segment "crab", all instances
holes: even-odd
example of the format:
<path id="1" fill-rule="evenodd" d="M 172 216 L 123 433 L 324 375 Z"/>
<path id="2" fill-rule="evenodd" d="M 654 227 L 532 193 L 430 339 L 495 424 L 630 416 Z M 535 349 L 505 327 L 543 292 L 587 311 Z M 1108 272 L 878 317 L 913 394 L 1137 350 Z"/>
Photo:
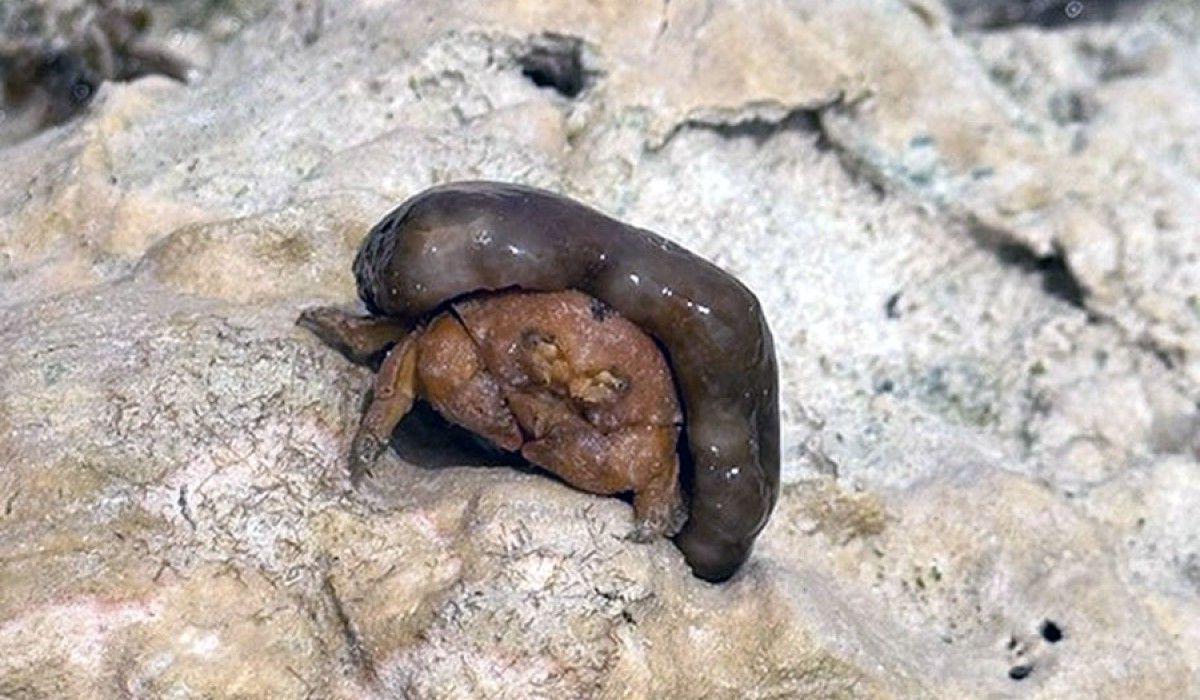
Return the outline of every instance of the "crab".
<path id="1" fill-rule="evenodd" d="M 130 81 L 146 75 L 161 74 L 180 82 L 187 82 L 191 68 L 186 59 L 148 36 L 153 16 L 143 0 L 91 0 L 87 2 L 65 3 L 61 8 L 47 3 L 30 3 L 15 6 L 11 17 L 0 26 L 0 91 L 3 103 L 8 107 L 28 114 L 26 118 L 37 128 L 64 123 L 88 105 L 102 81 Z M 8 16 L 0 11 L 0 20 Z"/>
<path id="2" fill-rule="evenodd" d="M 635 527 L 629 538 L 639 542 L 677 534 L 687 518 L 679 477 L 678 441 L 683 420 L 670 368 L 655 342 L 638 327 L 601 302 L 578 291 L 540 292 L 513 290 L 473 296 L 450 304 L 446 310 L 412 330 L 388 317 L 358 316 L 330 306 L 306 310 L 297 321 L 352 361 L 364 364 L 382 356 L 371 399 L 350 448 L 350 478 L 357 485 L 387 447 L 394 429 L 418 399 L 426 401 L 447 420 L 469 430 L 502 450 L 514 452 L 580 490 L 601 495 L 632 493 Z"/>

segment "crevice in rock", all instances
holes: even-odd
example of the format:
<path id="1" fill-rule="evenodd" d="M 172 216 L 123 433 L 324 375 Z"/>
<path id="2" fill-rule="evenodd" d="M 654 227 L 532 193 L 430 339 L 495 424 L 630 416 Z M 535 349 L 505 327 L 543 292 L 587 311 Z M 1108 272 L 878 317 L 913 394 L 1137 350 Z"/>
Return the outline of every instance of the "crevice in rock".
<path id="1" fill-rule="evenodd" d="M 182 518 L 188 523 L 192 530 L 196 530 L 197 526 L 191 512 L 187 496 L 188 490 L 187 483 L 179 487 L 177 502 Z"/>
<path id="2" fill-rule="evenodd" d="M 853 111 L 858 101 L 840 92 L 822 100 L 796 105 L 780 105 L 776 103 L 747 104 L 733 110 L 718 109 L 691 116 L 674 125 L 660 139 L 647 141 L 646 150 L 653 153 L 663 150 L 676 136 L 685 131 L 694 130 L 708 131 L 728 139 L 751 138 L 758 147 L 779 133 L 798 132 L 816 135 L 815 145 L 819 151 L 835 154 L 841 167 L 852 181 L 867 185 L 881 200 L 891 189 L 901 185 L 875 167 L 860 154 L 840 141 L 827 122 L 827 113 L 848 113 Z"/>
<path id="3" fill-rule="evenodd" d="M 15 503 L 20 493 L 20 489 L 18 488 L 12 492 L 12 493 L 5 501 L 5 505 L 3 511 L 3 516 L 10 516 L 13 512 Z"/>
<path id="4" fill-rule="evenodd" d="M 1185 362 L 1185 352 L 1179 347 L 1166 347 L 1149 337 L 1144 336 L 1137 339 L 1134 346 L 1150 354 L 1168 371 L 1173 371 Z"/>
<path id="5" fill-rule="evenodd" d="M 1040 255 L 1020 242 L 1013 231 L 985 225 L 969 211 L 915 189 L 882 169 L 842 138 L 836 122 L 829 124 L 829 116 L 851 116 L 856 103 L 840 95 L 823 102 L 786 108 L 775 105 L 748 105 L 733 112 L 690 117 L 674 125 L 661 140 L 648 142 L 646 150 L 654 153 L 665 148 L 675 136 L 686 130 L 706 130 L 729 139 L 752 138 L 758 146 L 776 134 L 791 130 L 817 134 L 819 148 L 836 155 L 841 167 L 852 180 L 869 185 L 878 196 L 898 195 L 910 197 L 914 204 L 931 206 L 936 216 L 951 224 L 965 226 L 976 245 L 992 252 L 1000 263 L 1015 267 L 1038 279 L 1044 292 L 1086 313 L 1089 323 L 1110 325 L 1129 343 L 1152 356 L 1171 371 L 1185 363 L 1182 351 L 1146 337 L 1131 338 L 1123 325 L 1089 301 L 1089 291 L 1072 270 L 1065 251 L 1057 246 L 1050 254 Z M 884 310 L 889 319 L 898 310 L 885 303 Z"/>
<path id="6" fill-rule="evenodd" d="M 902 295 L 902 291 L 897 291 L 888 297 L 884 304 L 884 311 L 887 318 L 893 320 L 900 318 L 902 313 L 898 305 Z"/>
<path id="7" fill-rule="evenodd" d="M 683 128 L 708 131 L 727 139 L 750 138 L 759 146 L 778 133 L 793 131 L 816 133 L 820 139 L 825 139 L 820 126 L 818 112 L 802 108 L 789 111 L 782 118 L 776 119 L 753 116 L 746 119 L 728 122 L 718 121 L 688 120 L 683 124 Z M 828 149 L 828 142 L 823 142 L 822 146 Z"/>
<path id="8" fill-rule="evenodd" d="M 1013 232 L 984 225 L 971 212 L 914 187 L 909 182 L 886 171 L 864 153 L 845 142 L 835 119 L 841 117 L 853 119 L 855 102 L 840 96 L 824 105 L 803 111 L 811 117 L 806 123 L 819 134 L 819 145 L 837 156 L 839 163 L 849 178 L 869 185 L 879 197 L 898 195 L 908 197 L 914 204 L 930 206 L 935 216 L 953 224 L 964 225 L 976 244 L 994 253 L 999 261 L 1040 277 L 1043 289 L 1046 293 L 1088 313 L 1091 321 L 1101 320 L 1101 316 L 1086 305 L 1087 290 L 1071 270 L 1064 251 L 1056 248 L 1050 255 L 1039 255 L 1016 240 Z M 889 319 L 898 316 L 895 304 L 899 299 L 899 293 L 885 303 L 885 313 Z M 833 125 L 828 124 L 829 116 L 834 117 Z"/>
<path id="9" fill-rule="evenodd" d="M 750 138 L 758 147 L 777 134 L 791 131 L 816 134 L 818 148 L 822 150 L 832 150 L 836 147 L 827 135 L 820 118 L 823 111 L 839 103 L 843 99 L 839 96 L 824 102 L 787 107 L 776 105 L 749 105 L 733 110 L 716 110 L 710 113 L 691 116 L 673 125 L 669 131 L 659 139 L 648 144 L 647 150 L 654 152 L 662 151 L 676 136 L 686 131 L 707 131 L 728 139 Z"/>
<path id="10" fill-rule="evenodd" d="M 1055 644 L 1063 640 L 1064 634 L 1060 626 L 1050 619 L 1045 619 L 1042 624 L 1039 631 L 1043 639 L 1052 644 Z"/>
<path id="11" fill-rule="evenodd" d="M 330 574 L 326 573 L 322 579 L 321 592 L 330 608 L 345 643 L 347 651 L 354 666 L 359 669 L 368 680 L 373 681 L 377 679 L 377 673 L 372 660 L 365 648 L 360 635 L 348 615 Z"/>
<path id="12" fill-rule="evenodd" d="M 1085 289 L 1071 271 L 1062 252 L 1057 251 L 1049 255 L 1039 256 L 1024 246 L 1016 243 L 1001 243 L 991 248 L 999 261 L 1003 264 L 1014 267 L 1026 273 L 1039 276 L 1043 290 L 1049 295 L 1065 302 L 1078 309 L 1087 310 L 1085 302 L 1087 294 Z"/>
<path id="13" fill-rule="evenodd" d="M 528 48 L 516 58 L 523 75 L 538 87 L 547 87 L 567 98 L 575 98 L 589 87 L 595 75 L 585 68 L 583 57 L 583 41 L 579 37 L 548 33 L 532 39 Z"/>

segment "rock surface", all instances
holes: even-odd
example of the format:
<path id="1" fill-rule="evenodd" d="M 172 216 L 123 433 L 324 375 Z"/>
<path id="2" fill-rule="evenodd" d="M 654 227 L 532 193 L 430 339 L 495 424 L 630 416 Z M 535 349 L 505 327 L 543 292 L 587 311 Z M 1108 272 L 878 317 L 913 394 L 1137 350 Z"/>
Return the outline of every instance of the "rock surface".
<path id="1" fill-rule="evenodd" d="M 1097 3 L 1104 16 L 1046 26 L 970 19 L 976 3 L 911 0 L 581 2 L 283 3 L 214 48 L 204 75 L 188 86 L 157 77 L 103 86 L 83 116 L 4 149 L 0 199 L 0 697 L 214 697 L 1196 697 L 1200 669 L 1200 296 L 1200 14 L 1191 2 Z M 495 467 L 426 468 L 391 457 L 365 488 L 349 490 L 344 465 L 368 377 L 291 324 L 305 305 L 354 302 L 350 260 L 365 229 L 399 200 L 434 183 L 470 178 L 508 179 L 561 191 L 672 238 L 734 272 L 759 294 L 774 329 L 781 367 L 786 483 L 779 507 L 744 572 L 722 587 L 694 580 L 671 544 L 632 545 L 628 504 L 578 493 L 542 475 Z"/>

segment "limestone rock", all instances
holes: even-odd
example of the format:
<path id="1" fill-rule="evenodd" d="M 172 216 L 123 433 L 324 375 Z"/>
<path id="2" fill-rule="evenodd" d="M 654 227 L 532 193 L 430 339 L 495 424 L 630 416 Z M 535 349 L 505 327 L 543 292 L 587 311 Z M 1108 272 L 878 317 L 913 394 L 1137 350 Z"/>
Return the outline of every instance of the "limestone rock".
<path id="1" fill-rule="evenodd" d="M 199 79 L 184 87 L 157 77 L 103 86 L 82 117 L 3 149 L 0 184 L 0 697 L 158 697 L 1189 697 L 1200 684 L 1198 477 L 1200 466 L 1200 261 L 1191 222 L 1198 220 L 1200 18 L 1189 3 L 1167 0 L 1055 27 L 964 20 L 973 3 L 926 0 L 614 3 L 360 1 L 238 6 L 239 30 L 198 4 L 175 7 L 175 21 L 212 48 Z M 560 191 L 671 238 L 739 275 L 761 298 L 779 350 L 784 437 L 783 496 L 749 564 L 725 586 L 695 580 L 670 542 L 629 543 L 630 507 L 515 468 L 407 463 L 392 453 L 364 488 L 350 490 L 344 464 L 369 377 L 292 324 L 305 305 L 356 303 L 350 261 L 365 229 L 403 198 L 439 182 L 472 178 L 513 180 Z"/>

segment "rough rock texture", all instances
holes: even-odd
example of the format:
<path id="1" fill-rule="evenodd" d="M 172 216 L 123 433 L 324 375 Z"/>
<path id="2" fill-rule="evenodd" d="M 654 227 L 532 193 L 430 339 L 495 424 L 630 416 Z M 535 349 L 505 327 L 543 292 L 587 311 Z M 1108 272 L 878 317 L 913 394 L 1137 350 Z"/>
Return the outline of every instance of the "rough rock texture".
<path id="1" fill-rule="evenodd" d="M 1200 15 L 1187 0 L 1121 4 L 1120 11 L 1054 26 L 964 21 L 972 3 L 907 0 L 672 2 L 390 2 L 283 3 L 215 49 L 208 71 L 188 87 L 158 77 L 103 86 L 83 117 L 4 149 L 0 184 L 0 697 L 1111 697 L 1196 697 L 1200 676 L 1200 266 Z M 304 305 L 353 302 L 350 258 L 364 230 L 400 199 L 434 183 L 468 177 L 512 180 L 559 190 L 670 237 L 730 269 L 762 297 L 781 360 L 786 489 L 748 567 L 723 587 L 694 580 L 671 544 L 633 545 L 628 504 L 578 493 L 544 476 L 503 468 L 424 468 L 391 457 L 361 491 L 348 491 L 345 456 L 369 377 L 291 324 Z"/>

